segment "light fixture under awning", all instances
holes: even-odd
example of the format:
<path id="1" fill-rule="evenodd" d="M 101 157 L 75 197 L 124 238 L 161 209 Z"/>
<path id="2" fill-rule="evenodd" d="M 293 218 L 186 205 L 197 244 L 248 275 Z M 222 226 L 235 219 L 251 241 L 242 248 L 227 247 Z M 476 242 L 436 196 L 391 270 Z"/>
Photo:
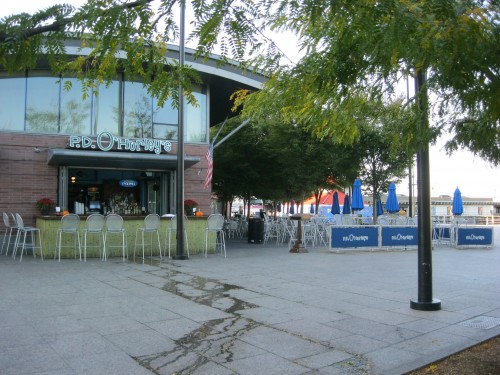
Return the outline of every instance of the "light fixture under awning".
<path id="1" fill-rule="evenodd" d="M 57 166 L 62 165 L 78 167 L 91 167 L 144 170 L 164 170 L 177 168 L 177 155 L 161 154 L 162 155 L 153 154 L 126 152 L 110 152 L 88 151 L 83 151 L 67 149 L 50 149 L 48 152 L 48 164 Z M 200 161 L 200 157 L 188 156 L 184 156 L 184 169 L 192 166 Z"/>

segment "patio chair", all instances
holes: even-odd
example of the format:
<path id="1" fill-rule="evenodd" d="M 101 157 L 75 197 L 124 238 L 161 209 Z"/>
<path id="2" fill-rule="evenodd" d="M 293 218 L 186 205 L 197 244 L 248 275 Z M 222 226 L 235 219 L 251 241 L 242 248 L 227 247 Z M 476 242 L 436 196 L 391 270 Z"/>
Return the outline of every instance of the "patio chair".
<path id="1" fill-rule="evenodd" d="M 103 260 L 107 260 L 108 254 L 108 249 L 114 247 L 118 247 L 122 249 L 122 253 L 123 261 L 127 258 L 128 260 L 128 248 L 127 244 L 126 231 L 123 225 L 123 219 L 120 215 L 116 214 L 108 214 L 105 220 L 104 241 L 103 256 Z M 120 238 L 121 244 L 113 245 L 107 243 L 110 238 L 110 236 L 114 236 Z"/>
<path id="2" fill-rule="evenodd" d="M 102 252 L 104 240 L 104 236 L 103 229 L 105 221 L 105 217 L 100 214 L 92 214 L 87 217 L 86 222 L 86 226 L 84 230 L 83 229 L 83 234 L 84 262 L 86 261 L 87 253 L 87 247 L 97 247 L 99 250 L 99 256 L 102 260 Z M 87 237 L 92 235 L 97 235 L 98 241 L 98 245 L 87 245 Z"/>
<path id="3" fill-rule="evenodd" d="M 153 235 L 156 234 L 156 238 L 158 246 L 160 259 L 162 258 L 159 230 L 160 216 L 157 214 L 148 214 L 144 220 L 144 224 L 142 228 L 137 228 L 136 233 L 133 257 L 135 261 L 135 257 L 138 238 L 141 233 L 142 245 L 142 255 L 143 263 L 145 258 L 144 254 L 146 245 L 144 241 L 144 237 L 147 232 L 150 236 L 149 246 L 150 244 L 150 256 L 153 257 Z"/>
<path id="4" fill-rule="evenodd" d="M 13 234 L 14 230 L 17 235 L 17 225 L 15 221 L 15 218 L 12 219 L 12 224 L 10 218 L 9 220 L 9 215 L 5 212 L 3 212 L 3 221 L 5 228 L 0 254 L 2 254 L 5 248 L 5 255 L 8 255 L 9 250 L 11 241 Z"/>
<path id="5" fill-rule="evenodd" d="M 40 256 L 43 261 L 43 254 L 41 234 L 40 229 L 35 227 L 30 227 L 25 226 L 22 217 L 17 213 L 15 214 L 17 229 L 16 239 L 15 243 L 12 256 L 15 259 L 17 252 L 19 248 L 21 249 L 20 262 L 22 261 L 23 254 L 27 249 L 27 245 L 31 246 L 33 253 L 33 257 L 36 258 L 36 248 L 40 248 Z M 28 233 L 31 237 L 31 242 L 27 244 L 27 239 Z M 36 237 L 38 234 L 38 240 L 39 244 L 40 245 L 36 246 Z"/>
<path id="6" fill-rule="evenodd" d="M 209 244 L 209 238 L 214 235 L 215 240 L 215 244 L 216 252 L 219 248 L 222 256 L 222 253 L 224 253 L 224 257 L 226 257 L 225 241 L 224 226 L 224 216 L 220 214 L 211 214 L 207 220 L 207 227 L 205 231 L 205 244 L 204 251 L 205 257 L 207 257 Z"/>
<path id="7" fill-rule="evenodd" d="M 79 228 L 80 217 L 76 214 L 67 214 L 61 218 L 61 223 L 60 227 L 57 231 L 56 243 L 56 247 L 58 255 L 58 259 L 60 263 L 61 247 L 73 247 L 74 253 L 76 259 L 76 250 L 78 246 L 80 261 L 81 259 L 81 246 Z M 74 240 L 73 245 L 62 245 L 62 241 L 64 237 L 73 236 Z M 56 253 L 54 253 L 54 258 L 55 260 Z"/>
<path id="8" fill-rule="evenodd" d="M 174 232 L 177 236 L 177 217 L 175 216 L 174 215 L 171 219 L 169 228 L 167 229 L 168 243 L 168 257 L 171 258 L 171 238 Z M 184 225 L 185 245 L 186 249 L 188 258 L 189 258 L 189 248 L 187 230 L 187 222 L 188 220 L 186 215 L 185 214 L 183 218 L 184 220 Z"/>

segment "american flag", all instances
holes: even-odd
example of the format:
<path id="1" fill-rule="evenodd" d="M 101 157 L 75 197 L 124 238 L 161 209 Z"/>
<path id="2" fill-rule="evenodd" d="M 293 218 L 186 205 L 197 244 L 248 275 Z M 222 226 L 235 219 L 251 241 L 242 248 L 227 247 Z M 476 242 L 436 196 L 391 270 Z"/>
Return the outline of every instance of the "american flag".
<path id="1" fill-rule="evenodd" d="M 207 189 L 211 186 L 212 177 L 213 173 L 213 146 L 211 143 L 208 149 L 205 157 L 208 163 L 207 174 L 204 185 L 204 188 Z"/>

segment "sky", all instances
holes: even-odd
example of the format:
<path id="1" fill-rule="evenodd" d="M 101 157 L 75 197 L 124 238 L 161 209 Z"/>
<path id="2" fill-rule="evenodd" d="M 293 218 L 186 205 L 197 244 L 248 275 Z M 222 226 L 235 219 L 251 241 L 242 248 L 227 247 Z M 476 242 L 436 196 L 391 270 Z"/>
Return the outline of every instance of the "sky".
<path id="1" fill-rule="evenodd" d="M 486 162 L 467 151 L 459 151 L 448 157 L 442 148 L 447 139 L 444 135 L 438 141 L 436 145 L 430 147 L 430 184 L 432 197 L 443 195 L 453 196 L 453 193 L 458 186 L 463 196 L 471 198 L 493 198 L 496 202 L 500 201 L 500 168 L 494 168 Z M 59 3 L 68 3 L 77 7 L 85 3 L 85 0 L 22 0 L 16 1 L 0 0 L 0 17 L 23 12 L 33 13 L 37 10 Z M 275 43 L 290 57 L 298 56 L 296 45 L 289 35 L 282 38 L 278 35 L 274 35 Z M 397 185 L 397 194 L 403 194 L 408 195 L 409 189 L 407 178 Z M 414 178 L 414 192 L 416 195 L 416 178 Z M 412 175 L 416 176 L 416 167 Z"/>

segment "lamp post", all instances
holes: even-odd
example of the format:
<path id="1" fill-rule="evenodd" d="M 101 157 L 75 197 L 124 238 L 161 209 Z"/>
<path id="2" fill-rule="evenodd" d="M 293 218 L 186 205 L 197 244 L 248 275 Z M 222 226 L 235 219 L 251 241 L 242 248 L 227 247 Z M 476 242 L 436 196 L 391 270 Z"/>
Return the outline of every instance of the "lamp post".
<path id="1" fill-rule="evenodd" d="M 184 45 L 185 41 L 184 31 L 185 33 L 185 1 L 180 1 L 180 28 L 179 51 L 179 66 L 180 72 L 179 76 L 178 97 L 178 137 L 177 160 L 176 196 L 177 198 L 176 204 L 177 244 L 177 252 L 173 259 L 183 260 L 188 259 L 184 253 L 184 167 L 184 99 L 182 83 L 182 70 L 184 66 L 185 54 Z"/>
<path id="2" fill-rule="evenodd" d="M 432 297 L 432 236 L 430 181 L 429 164 L 429 141 L 424 141 L 419 147 L 417 154 L 417 166 L 418 180 L 417 184 L 418 194 L 418 299 L 410 301 L 410 307 L 415 310 L 434 311 L 441 309 L 441 301 Z M 425 71 L 418 70 L 415 80 L 415 89 L 420 116 L 418 126 L 419 134 L 423 135 L 427 134 L 429 126 L 428 119 L 428 109 L 426 81 Z"/>

